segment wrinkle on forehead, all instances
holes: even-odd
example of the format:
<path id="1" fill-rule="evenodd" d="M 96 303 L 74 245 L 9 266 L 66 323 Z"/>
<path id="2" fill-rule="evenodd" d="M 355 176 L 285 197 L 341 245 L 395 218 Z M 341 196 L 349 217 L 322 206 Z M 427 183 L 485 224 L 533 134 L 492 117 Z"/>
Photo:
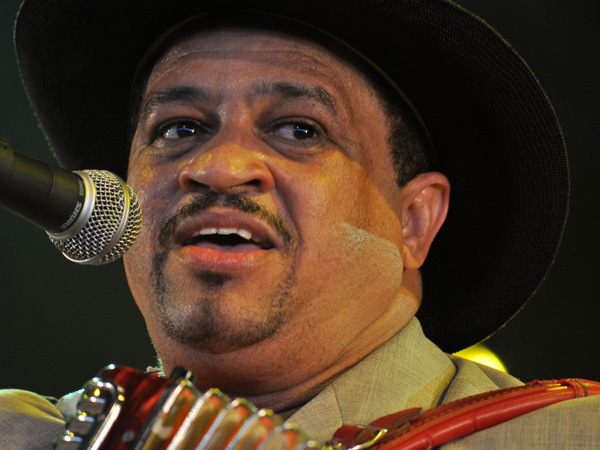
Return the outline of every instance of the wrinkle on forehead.
<path id="1" fill-rule="evenodd" d="M 287 70 L 292 69 L 299 72 L 327 77 L 330 84 L 338 89 L 343 89 L 351 83 L 360 80 L 374 94 L 369 83 L 362 73 L 323 46 L 303 38 L 268 30 L 224 28 L 217 30 L 201 31 L 181 39 L 172 45 L 154 65 L 148 84 L 171 70 L 175 70 L 189 60 L 196 59 L 199 55 L 206 61 L 220 61 L 225 68 L 228 62 L 244 62 L 261 65 L 266 64 Z M 347 72 L 347 76 L 339 77 L 330 77 L 326 76 L 335 69 Z"/>

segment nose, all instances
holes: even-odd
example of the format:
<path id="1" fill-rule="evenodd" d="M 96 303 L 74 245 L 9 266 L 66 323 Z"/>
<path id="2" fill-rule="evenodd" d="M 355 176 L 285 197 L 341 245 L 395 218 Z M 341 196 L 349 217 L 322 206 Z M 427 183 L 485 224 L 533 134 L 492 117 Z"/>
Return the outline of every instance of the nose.
<path id="1" fill-rule="evenodd" d="M 181 170 L 179 176 L 179 183 L 184 190 L 191 193 L 208 188 L 220 194 L 243 193 L 247 194 L 268 192 L 273 186 L 274 182 L 272 173 L 266 163 L 266 156 L 260 152 L 232 142 L 224 142 L 206 150 L 199 150 L 195 152 L 188 162 Z"/>

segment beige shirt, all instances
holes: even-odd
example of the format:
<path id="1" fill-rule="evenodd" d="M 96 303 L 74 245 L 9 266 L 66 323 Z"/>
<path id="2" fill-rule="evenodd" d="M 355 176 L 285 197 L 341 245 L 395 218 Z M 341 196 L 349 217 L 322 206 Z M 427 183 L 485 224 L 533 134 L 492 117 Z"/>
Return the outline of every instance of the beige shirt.
<path id="1" fill-rule="evenodd" d="M 446 354 L 425 337 L 417 318 L 410 320 L 407 326 L 386 343 L 336 379 L 311 401 L 290 417 L 288 421 L 295 423 L 314 439 L 325 443 L 342 424 L 367 424 L 382 416 L 413 407 L 428 409 L 453 400 L 491 390 L 522 384 L 520 381 L 507 374 Z"/>
<path id="2" fill-rule="evenodd" d="M 464 397 L 491 390 L 522 384 L 516 379 L 506 374 L 442 352 L 438 347 L 426 339 L 417 320 L 413 319 L 401 332 L 358 364 L 340 376 L 316 397 L 292 416 L 288 421 L 296 423 L 312 437 L 325 442 L 341 424 L 367 424 L 379 417 L 408 408 L 419 407 L 426 409 Z M 563 402 L 541 409 L 462 438 L 442 446 L 444 450 L 489 449 L 513 450 L 534 449 L 571 450 L 600 449 L 600 395 Z"/>

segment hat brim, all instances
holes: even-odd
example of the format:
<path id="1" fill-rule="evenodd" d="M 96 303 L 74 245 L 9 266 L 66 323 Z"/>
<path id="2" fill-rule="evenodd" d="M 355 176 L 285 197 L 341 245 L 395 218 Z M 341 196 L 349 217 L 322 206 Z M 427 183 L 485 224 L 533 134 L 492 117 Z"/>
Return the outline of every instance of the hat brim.
<path id="1" fill-rule="evenodd" d="M 544 278 L 554 258 L 566 219 L 569 188 L 568 170 L 563 138 L 553 109 L 529 67 L 494 30 L 477 17 L 447 0 L 352 0 L 287 2 L 256 0 L 250 4 L 240 0 L 203 1 L 183 0 L 167 7 L 162 0 L 91 0 L 69 4 L 63 0 L 27 0 L 20 11 L 16 31 L 16 45 L 23 79 L 40 122 L 53 149 L 62 165 L 71 169 L 94 168 L 111 170 L 125 177 L 128 157 L 128 101 L 131 83 L 138 64 L 151 44 L 167 29 L 194 15 L 215 11 L 248 9 L 285 16 L 317 27 L 345 41 L 380 67 L 408 96 L 427 125 L 437 152 L 441 169 L 452 182 L 450 214 L 423 268 L 424 299 L 418 314 L 427 336 L 447 351 L 456 351 L 486 338 L 518 312 Z"/>

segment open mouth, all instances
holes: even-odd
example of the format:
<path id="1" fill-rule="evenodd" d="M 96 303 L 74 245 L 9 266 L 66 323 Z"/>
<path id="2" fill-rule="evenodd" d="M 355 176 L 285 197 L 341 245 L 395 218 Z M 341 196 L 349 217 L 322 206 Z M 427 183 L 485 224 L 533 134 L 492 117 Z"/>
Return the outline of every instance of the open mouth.
<path id="1" fill-rule="evenodd" d="M 238 252 L 256 250 L 260 249 L 267 250 L 274 247 L 272 243 L 263 241 L 252 235 L 252 233 L 244 229 L 230 228 L 222 228 L 210 227 L 199 230 L 193 233 L 183 244 L 203 247 L 223 251 L 231 251 Z"/>

